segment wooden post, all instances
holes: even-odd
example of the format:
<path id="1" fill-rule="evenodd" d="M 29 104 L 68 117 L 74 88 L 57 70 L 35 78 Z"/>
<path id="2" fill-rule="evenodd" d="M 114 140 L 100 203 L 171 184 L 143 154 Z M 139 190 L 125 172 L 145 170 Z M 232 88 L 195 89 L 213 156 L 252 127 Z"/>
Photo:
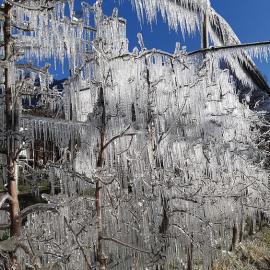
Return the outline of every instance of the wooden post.
<path id="1" fill-rule="evenodd" d="M 18 98 L 15 93 L 15 82 L 13 82 L 11 78 L 16 75 L 11 73 L 10 65 L 15 64 L 11 58 L 13 54 L 13 49 L 11 32 L 12 28 L 11 23 L 11 10 L 12 6 L 6 3 L 4 9 L 5 16 L 4 29 L 4 41 L 5 59 L 6 65 L 4 73 L 5 73 L 5 122 L 6 140 L 7 168 L 7 175 L 8 191 L 12 199 L 10 202 L 10 213 L 11 225 L 10 232 L 11 236 L 16 235 L 20 235 L 21 227 L 21 223 L 19 219 L 18 183 L 17 164 L 17 156 L 19 149 L 19 140 L 18 136 L 19 132 L 19 111 Z"/>

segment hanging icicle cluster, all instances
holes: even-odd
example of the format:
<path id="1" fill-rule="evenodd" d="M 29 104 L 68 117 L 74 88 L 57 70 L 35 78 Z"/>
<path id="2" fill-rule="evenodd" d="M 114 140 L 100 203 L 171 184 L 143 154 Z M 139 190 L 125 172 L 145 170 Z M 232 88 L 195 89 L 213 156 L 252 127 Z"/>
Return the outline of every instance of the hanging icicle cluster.
<path id="1" fill-rule="evenodd" d="M 173 1 L 169 0 L 155 0 L 151 1 L 139 0 L 131 0 L 136 9 L 138 14 L 138 18 L 141 20 L 145 17 L 150 22 L 156 22 L 158 13 L 160 12 L 164 20 L 168 22 L 169 27 L 177 31 L 180 29 L 183 35 L 188 34 L 193 34 L 195 31 L 202 32 L 202 22 L 206 17 L 206 30 L 214 46 L 224 46 L 241 44 L 239 39 L 225 19 L 212 8 L 208 0 L 197 1 L 189 0 L 177 0 Z M 232 69 L 237 78 L 246 86 L 255 88 L 258 86 L 250 79 L 244 66 L 247 66 L 248 70 L 254 73 L 253 76 L 258 76 L 258 71 L 250 57 L 262 60 L 268 60 L 269 54 L 269 45 L 260 44 L 260 45 L 247 48 L 227 50 L 219 54 L 216 52 L 215 57 L 221 61 L 226 61 L 227 65 Z"/>
<path id="2" fill-rule="evenodd" d="M 146 14 L 146 18 L 151 22 L 157 21 L 157 12 L 161 12 L 162 17 L 167 21 L 170 27 L 176 30 L 180 28 L 183 34 L 188 33 L 192 33 L 199 29 L 200 29 L 200 18 L 202 14 L 206 11 L 209 5 L 209 0 L 179 0 L 175 1 L 159 0 L 148 1 L 144 0 L 132 0 L 132 3 L 136 8 L 138 16 L 141 20 L 144 18 L 144 14 Z"/>
<path id="3" fill-rule="evenodd" d="M 32 6 L 35 1 L 30 1 L 29 5 L 14 5 L 13 12 L 13 19 L 16 26 L 13 34 L 19 38 L 15 48 L 23 54 L 23 59 L 35 60 L 38 62 L 45 59 L 54 59 L 55 64 L 59 61 L 64 67 L 64 60 L 68 58 L 70 70 L 74 70 L 84 62 L 85 51 L 85 47 L 89 45 L 84 42 L 83 38 L 90 35 L 89 34 L 92 30 L 89 28 L 85 28 L 85 22 L 81 19 L 76 18 L 74 15 L 74 1 L 68 1 L 70 13 L 70 17 L 66 17 L 65 11 L 66 1 L 57 1 L 53 4 L 53 8 L 44 9 L 42 4 L 38 3 L 39 8 L 27 10 L 27 7 Z"/>

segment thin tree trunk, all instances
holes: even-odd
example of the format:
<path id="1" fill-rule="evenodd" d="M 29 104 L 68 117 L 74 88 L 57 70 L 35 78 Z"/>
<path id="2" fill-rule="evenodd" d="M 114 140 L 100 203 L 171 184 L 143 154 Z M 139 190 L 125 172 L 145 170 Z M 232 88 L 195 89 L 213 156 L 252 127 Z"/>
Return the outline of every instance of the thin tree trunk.
<path id="1" fill-rule="evenodd" d="M 12 6 L 8 4 L 5 4 L 4 12 L 5 12 L 4 32 L 5 54 L 5 60 L 7 64 L 5 68 L 5 112 L 6 130 L 7 164 L 7 173 L 8 191 L 12 199 L 10 203 L 10 216 L 11 222 L 10 235 L 20 235 L 21 227 L 21 223 L 19 219 L 19 211 L 18 190 L 17 181 L 18 183 L 17 164 L 17 153 L 19 149 L 19 143 L 17 138 L 19 130 L 19 113 L 18 98 L 14 94 L 15 91 L 12 90 L 12 84 L 16 84 L 10 80 L 16 74 L 11 74 L 10 64 L 12 65 L 10 58 L 12 55 L 11 22 L 11 10 Z"/>
<path id="2" fill-rule="evenodd" d="M 103 246 L 102 236 L 103 234 L 102 222 L 101 195 L 101 191 L 102 187 L 100 181 L 101 180 L 97 180 L 96 185 L 95 198 L 96 196 L 96 203 L 97 223 L 96 222 L 97 229 L 97 242 L 98 240 L 97 247 L 97 260 L 99 264 L 99 269 L 101 270 L 105 270 L 106 268 L 106 260 L 104 255 Z"/>
<path id="3" fill-rule="evenodd" d="M 237 243 L 238 237 L 238 229 L 236 224 L 234 224 L 232 231 L 232 241 L 230 251 L 234 251 Z"/>
<path id="4" fill-rule="evenodd" d="M 96 181 L 95 200 L 96 205 L 97 221 L 96 225 L 97 229 L 97 242 L 98 240 L 97 247 L 97 260 L 99 264 L 99 269 L 101 270 L 105 270 L 106 268 L 106 258 L 104 252 L 103 241 L 102 239 L 103 235 L 103 231 L 102 208 L 102 183 L 101 183 L 99 175 L 98 176 Z M 102 167 L 104 162 L 104 154 L 103 156 L 105 139 L 106 119 L 106 115 L 103 88 L 100 88 L 100 93 L 98 102 L 97 106 L 101 108 L 102 108 L 100 118 L 101 125 L 100 126 L 100 148 L 98 157 L 97 162 L 97 168 L 98 172 Z"/>
<path id="5" fill-rule="evenodd" d="M 193 243 L 192 241 L 194 240 L 192 240 L 190 244 L 190 246 L 187 251 L 187 270 L 193 270 Z M 193 238 L 193 234 L 192 237 Z"/>
<path id="6" fill-rule="evenodd" d="M 242 242 L 243 238 L 244 230 L 244 224 L 243 219 L 242 217 L 239 227 L 239 242 Z"/>
<path id="7" fill-rule="evenodd" d="M 247 219 L 248 231 L 248 235 L 251 236 L 254 234 L 254 228 L 253 217 L 249 216 Z"/>

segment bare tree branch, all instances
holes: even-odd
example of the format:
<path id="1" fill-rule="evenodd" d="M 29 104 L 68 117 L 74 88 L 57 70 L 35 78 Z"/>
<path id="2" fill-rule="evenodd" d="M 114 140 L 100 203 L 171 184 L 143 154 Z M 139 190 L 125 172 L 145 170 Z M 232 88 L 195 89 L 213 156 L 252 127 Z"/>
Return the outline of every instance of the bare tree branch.
<path id="1" fill-rule="evenodd" d="M 72 227 L 67 220 L 65 216 L 64 219 L 64 220 L 68 228 L 71 232 L 72 233 L 77 245 L 78 245 L 79 248 L 84 258 L 89 270 L 93 269 L 93 268 L 90 262 L 88 261 L 87 256 L 85 253 L 84 249 L 80 243 L 78 239 L 78 237 L 74 231 Z"/>
<path id="2" fill-rule="evenodd" d="M 122 137 L 127 136 L 134 136 L 137 134 L 135 133 L 126 133 L 130 127 L 130 124 L 126 129 L 121 132 L 120 134 L 116 135 L 110 139 L 110 140 L 105 143 L 101 150 L 102 151 L 103 151 L 115 140 Z"/>
<path id="3" fill-rule="evenodd" d="M 4 0 L 8 3 L 13 6 L 15 6 L 29 10 L 34 11 L 39 11 L 50 10 L 54 8 L 53 4 L 52 6 L 41 6 L 43 5 L 31 6 L 25 5 L 18 2 L 16 2 L 12 0 Z"/>
<path id="4" fill-rule="evenodd" d="M 137 247 L 135 247 L 129 244 L 123 242 L 115 238 L 107 237 L 101 237 L 101 240 L 107 241 L 111 241 L 126 247 L 146 254 L 152 255 L 152 252 L 148 250 L 141 249 Z"/>

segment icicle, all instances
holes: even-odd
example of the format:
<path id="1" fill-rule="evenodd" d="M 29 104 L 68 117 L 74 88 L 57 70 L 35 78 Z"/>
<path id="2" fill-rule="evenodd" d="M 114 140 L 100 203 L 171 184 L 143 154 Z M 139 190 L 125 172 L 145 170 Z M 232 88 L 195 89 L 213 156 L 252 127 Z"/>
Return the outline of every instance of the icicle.
<path id="1" fill-rule="evenodd" d="M 137 34 L 138 42 L 142 51 L 145 49 L 143 38 L 141 33 L 139 33 Z"/>
<path id="2" fill-rule="evenodd" d="M 114 8 L 112 14 L 112 18 L 115 18 L 113 19 L 118 18 L 118 9 L 116 8 Z"/>
<path id="3" fill-rule="evenodd" d="M 70 18 L 73 19 L 74 13 L 74 0 L 68 0 L 69 7 L 70 13 Z"/>
<path id="4" fill-rule="evenodd" d="M 176 55 L 180 55 L 179 54 L 181 51 L 181 44 L 178 42 L 177 41 L 175 48 L 174 54 Z"/>

